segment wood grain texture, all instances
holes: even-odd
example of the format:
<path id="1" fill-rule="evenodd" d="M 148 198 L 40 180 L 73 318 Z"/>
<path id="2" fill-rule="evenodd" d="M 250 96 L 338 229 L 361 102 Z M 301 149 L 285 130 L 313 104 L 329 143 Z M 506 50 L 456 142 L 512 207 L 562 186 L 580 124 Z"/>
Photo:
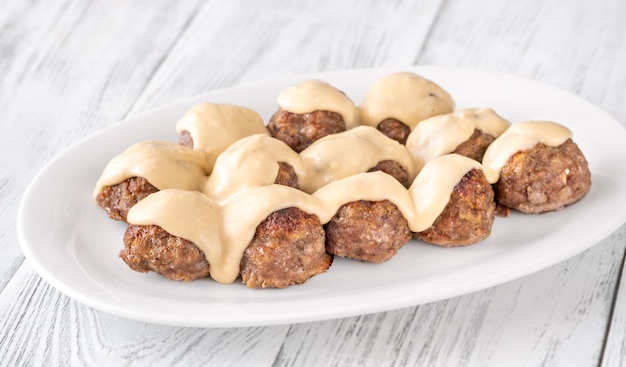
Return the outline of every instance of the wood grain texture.
<path id="1" fill-rule="evenodd" d="M 3 132 L 0 136 L 0 214 L 0 252 L 4 255 L 0 266 L 0 290 L 4 287 L 23 260 L 15 232 L 17 208 L 24 190 L 37 171 L 55 155 L 79 139 L 122 118 L 129 110 L 192 17 L 198 4 L 194 1 L 181 2 L 171 1 L 98 2 L 53 0 L 28 3 L 21 1 L 4 1 L 0 3 L 0 122 Z"/>
<path id="2" fill-rule="evenodd" d="M 177 328 L 131 321 L 99 312 L 66 297 L 49 285 L 33 272 L 26 262 L 18 271 L 0 298 L 0 309 L 8 311 L 0 315 L 0 350 L 6 357 L 0 360 L 1 366 L 32 365 L 113 365 L 117 366 L 136 365 L 178 365 L 227 366 L 241 363 L 245 365 L 271 365 L 289 327 L 221 329 Z"/>
<path id="3" fill-rule="evenodd" d="M 0 3 L 0 128 L 0 159 L 0 250 L 5 257 L 0 267 L 0 365 L 118 365 L 288 366 L 353 365 L 388 366 L 421 365 L 437 366 L 596 365 L 601 361 L 607 366 L 621 364 L 626 336 L 624 282 L 614 302 L 624 256 L 626 226 L 590 250 L 536 274 L 486 290 L 430 304 L 371 315 L 304 324 L 240 329 L 201 329 L 160 326 L 131 321 L 96 311 L 58 293 L 22 262 L 14 231 L 17 204 L 27 182 L 50 158 L 77 139 L 129 115 L 208 90 L 292 74 L 371 66 L 401 67 L 413 64 L 441 64 L 497 70 L 532 77 L 582 95 L 626 122 L 626 110 L 622 102 L 626 91 L 625 5 L 622 0 L 586 1 L 536 0 L 521 2 L 447 0 L 372 2 L 326 0 L 314 3 L 281 1 L 221 0 L 202 2 L 147 1 L 75 2 L 58 0 L 34 2 L 13 0 Z"/>
<path id="4" fill-rule="evenodd" d="M 600 365 L 606 367 L 611 366 L 622 366 L 626 365 L 626 285 L 625 280 L 626 270 L 625 266 L 626 262 L 626 254 L 622 259 L 622 268 L 614 302 L 614 306 L 611 319 L 607 326 L 607 337 L 605 342 L 604 351 Z M 626 231 L 622 231 L 620 237 L 616 240 L 621 243 L 622 247 L 626 246 Z"/>
<path id="5" fill-rule="evenodd" d="M 480 6 L 462 1 L 447 1 L 424 49 L 416 59 L 417 63 L 460 66 L 513 73 L 548 83 L 580 95 L 603 108 L 621 121 L 626 121 L 626 106 L 623 98 L 626 85 L 623 68 L 626 63 L 626 38 L 623 26 L 626 15 L 626 2 L 617 0 L 583 1 L 574 2 L 563 0 L 508 2 L 485 0 Z"/>
<path id="6" fill-rule="evenodd" d="M 379 66 L 401 67 L 410 65 L 424 42 L 440 7 L 440 0 L 371 2 L 365 6 L 360 0 L 341 1 L 327 0 L 312 2 L 294 2 L 286 0 L 272 0 L 257 4 L 254 0 L 210 1 L 200 11 L 194 22 L 189 27 L 133 108 L 133 112 L 151 108 L 192 95 L 233 85 L 272 79 L 278 76 L 351 68 Z"/>

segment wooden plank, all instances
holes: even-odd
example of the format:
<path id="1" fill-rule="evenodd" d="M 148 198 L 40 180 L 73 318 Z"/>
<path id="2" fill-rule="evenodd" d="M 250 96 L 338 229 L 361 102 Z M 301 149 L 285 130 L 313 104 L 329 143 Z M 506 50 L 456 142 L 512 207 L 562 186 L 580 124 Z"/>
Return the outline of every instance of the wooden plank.
<path id="1" fill-rule="evenodd" d="M 617 294 L 608 329 L 607 338 L 604 349 L 601 366 L 607 367 L 612 366 L 622 366 L 626 365 L 626 268 L 625 255 L 622 259 L 622 265 L 620 281 L 617 288 Z M 618 240 L 622 247 L 626 247 L 626 234 L 622 233 Z"/>
<path id="2" fill-rule="evenodd" d="M 194 23 L 183 36 L 133 109 L 134 112 L 156 107 L 188 96 L 233 85 L 271 79 L 280 76 L 353 68 L 379 66 L 401 67 L 411 65 L 430 29 L 440 5 L 441 0 L 377 2 L 365 4 L 357 0 L 343 1 L 328 0 L 312 2 L 295 2 L 283 0 L 271 0 L 258 4 L 250 0 L 212 2 L 202 9 Z"/>
<path id="3" fill-rule="evenodd" d="M 197 1 L 177 2 L 164 1 L 100 2 L 54 0 L 37 2 L 5 1 L 0 3 L 0 123 L 3 132 L 0 136 L 0 249 L 4 259 L 0 264 L 0 290 L 4 287 L 23 260 L 15 229 L 18 204 L 25 188 L 38 170 L 55 155 L 80 138 L 118 120 L 126 114 L 189 22 L 198 6 Z"/>
<path id="4" fill-rule="evenodd" d="M 289 327 L 282 326 L 252 328 L 222 329 L 179 328 L 135 322 L 96 311 L 64 296 L 35 274 L 25 261 L 0 297 L 0 315 L 0 350 L 4 356 L 0 365 L 129 365 L 197 365 L 210 366 L 249 365 L 271 365 Z"/>
<path id="5" fill-rule="evenodd" d="M 626 62 L 626 49 L 623 30 L 623 23 L 626 12 L 626 2 L 618 0 L 606 0 L 590 2 L 558 0 L 502 3 L 496 0 L 486 0 L 478 6 L 460 1 L 448 1 L 424 49 L 416 59 L 416 63 L 459 66 L 512 73 L 532 78 L 578 94 L 603 108 L 623 122 L 626 118 L 626 106 L 623 102 L 624 82 L 624 66 Z"/>

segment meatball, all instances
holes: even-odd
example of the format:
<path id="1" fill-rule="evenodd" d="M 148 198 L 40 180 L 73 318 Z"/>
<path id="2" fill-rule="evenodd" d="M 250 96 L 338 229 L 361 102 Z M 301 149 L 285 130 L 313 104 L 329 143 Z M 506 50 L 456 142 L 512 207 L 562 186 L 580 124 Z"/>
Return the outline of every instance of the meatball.
<path id="1" fill-rule="evenodd" d="M 486 150 L 489 146 L 495 139 L 495 137 L 489 134 L 484 133 L 480 130 L 476 129 L 470 137 L 464 142 L 459 145 L 452 153 L 456 153 L 470 158 L 475 160 L 481 162 L 484 154 Z"/>
<path id="2" fill-rule="evenodd" d="M 400 182 L 404 187 L 408 188 L 411 184 L 408 173 L 407 169 L 397 162 L 392 160 L 382 160 L 375 166 L 369 169 L 368 172 L 381 171 L 390 175 Z"/>
<path id="3" fill-rule="evenodd" d="M 289 164 L 284 162 L 278 162 L 279 168 L 275 182 L 275 184 L 278 184 L 295 188 L 299 190 L 298 178 L 293 167 Z"/>
<path id="4" fill-rule="evenodd" d="M 242 281 L 250 288 L 283 288 L 290 285 L 303 283 L 312 276 L 325 271 L 330 267 L 333 257 L 325 251 L 325 234 L 318 217 L 291 206 L 271 214 L 257 226 L 255 234 L 250 243 L 244 251 L 240 266 Z"/>
<path id="5" fill-rule="evenodd" d="M 346 130 L 346 125 L 341 115 L 335 112 L 319 110 L 304 114 L 296 114 L 280 109 L 271 117 L 267 127 L 271 136 L 284 142 L 297 152 L 301 152 L 315 141 L 325 136 L 336 133 L 342 132 Z"/>
<path id="6" fill-rule="evenodd" d="M 404 244 L 411 240 L 411 233 L 406 220 L 396 206 L 388 200 L 376 201 L 369 201 L 361 200 L 342 205 L 326 226 L 326 247 L 328 252 L 335 255 L 368 262 L 379 263 L 386 261 L 393 257 Z"/>
<path id="7" fill-rule="evenodd" d="M 112 186 L 105 186 L 101 192 L 97 195 L 96 202 L 106 211 L 110 218 L 115 220 L 126 221 L 128 211 L 139 201 L 151 194 L 159 190 L 149 183 L 145 178 L 139 177 L 134 177 Z"/>
<path id="8" fill-rule="evenodd" d="M 570 138 L 564 143 L 557 147 L 551 147 L 539 144 L 528 150 L 519 152 L 512 156 L 502 169 L 499 180 L 495 185 L 496 199 L 499 204 L 527 213 L 539 213 L 558 210 L 579 200 L 588 192 L 591 184 L 591 179 L 587 161 L 577 145 Z"/>
<path id="9" fill-rule="evenodd" d="M 409 126 L 398 120 L 393 118 L 387 118 L 379 123 L 377 126 L 377 129 L 390 138 L 395 140 L 404 145 L 407 139 L 411 132 L 411 128 Z"/>
<path id="10" fill-rule="evenodd" d="M 445 247 L 453 247 L 469 245 L 485 239 L 490 235 L 496 208 L 493 189 L 486 179 L 482 171 L 474 169 L 463 176 L 451 194 L 449 202 L 430 228 L 422 232 L 415 233 L 414 237 L 429 243 Z"/>
<path id="11" fill-rule="evenodd" d="M 193 243 L 184 239 L 171 235 L 162 228 L 155 225 L 144 226 L 130 225 L 124 235 L 124 247 L 119 256 L 131 269 L 140 272 L 147 272 L 152 271 L 171 280 L 189 281 L 209 276 L 209 265 L 202 251 Z"/>

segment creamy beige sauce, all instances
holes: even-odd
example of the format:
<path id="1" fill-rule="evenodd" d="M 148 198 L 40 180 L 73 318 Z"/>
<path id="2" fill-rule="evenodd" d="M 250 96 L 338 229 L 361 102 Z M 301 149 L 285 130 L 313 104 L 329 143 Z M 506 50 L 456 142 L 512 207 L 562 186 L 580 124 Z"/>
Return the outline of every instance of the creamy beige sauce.
<path id="1" fill-rule="evenodd" d="M 284 90 L 277 96 L 277 102 L 281 109 L 296 114 L 304 114 L 313 112 L 319 110 L 335 112 L 341 115 L 346 125 L 346 129 L 350 129 L 358 125 L 358 112 L 356 107 L 352 101 L 344 94 L 328 83 L 318 80 L 307 80 Z"/>
<path id="2" fill-rule="evenodd" d="M 415 159 L 416 166 L 419 170 L 427 162 L 439 156 L 453 152 L 458 146 L 469 139 L 476 129 L 498 138 L 511 124 L 489 108 L 474 108 L 461 110 L 431 117 L 420 122 L 410 134 L 407 139 L 406 146 Z"/>
<path id="3" fill-rule="evenodd" d="M 328 223 L 342 205 L 359 200 L 381 201 L 388 200 L 395 204 L 406 219 L 412 231 L 419 232 L 428 229 L 446 206 L 454 188 L 464 175 L 472 169 L 482 169 L 480 163 L 459 155 L 453 154 L 436 158 L 427 164 L 408 190 L 392 177 L 380 171 L 356 174 L 330 183 L 311 194 L 286 186 L 274 185 L 249 187 L 224 202 L 219 203 L 200 193 L 175 189 L 163 190 L 149 196 L 131 208 L 128 214 L 128 223 L 140 225 L 158 225 L 171 234 L 193 242 L 203 251 L 210 266 L 210 277 L 221 283 L 233 283 L 239 274 L 239 266 L 245 249 L 253 238 L 257 226 L 271 213 L 289 207 L 296 207 L 319 218 L 321 224 Z"/>
<path id="4" fill-rule="evenodd" d="M 255 186 L 266 186 L 274 183 L 279 169 L 278 162 L 284 162 L 290 164 L 298 177 L 304 179 L 306 175 L 306 171 L 300 155 L 283 142 L 263 134 L 258 134 L 243 138 L 232 145 L 217 158 L 214 168 L 203 190 L 207 195 L 219 201 L 226 200 L 247 188 Z"/>
<path id="5" fill-rule="evenodd" d="M 528 121 L 513 124 L 488 147 L 483 158 L 483 164 L 489 182 L 494 183 L 498 181 L 501 171 L 511 157 L 517 153 L 531 148 L 540 143 L 552 147 L 559 146 L 572 137 L 572 132 L 566 127 L 557 123 L 549 121 Z"/>
<path id="6" fill-rule="evenodd" d="M 202 103 L 191 108 L 178 122 L 176 126 L 177 132 L 188 131 L 193 139 L 195 149 L 206 151 L 208 162 L 212 167 L 218 155 L 236 141 L 246 136 L 257 134 L 269 134 L 260 115 L 251 109 L 239 106 L 226 104 Z"/>
<path id="7" fill-rule="evenodd" d="M 394 160 L 407 169 L 410 182 L 416 176 L 416 171 L 413 159 L 406 147 L 389 138 L 375 128 L 367 126 L 360 126 L 341 133 L 329 135 L 315 142 L 300 153 L 304 165 L 307 171 L 305 176 L 300 181 L 301 188 L 305 191 L 312 192 L 333 181 L 366 171 L 384 160 Z"/>
<path id="8" fill-rule="evenodd" d="M 191 150 L 175 143 L 155 141 L 147 141 L 135 144 L 111 160 L 106 166 L 96 184 L 93 194 L 94 198 L 100 193 L 105 186 L 113 186 L 133 177 L 142 177 L 158 189 L 176 188 L 194 191 L 200 191 L 210 170 L 210 166 L 203 151 Z"/>
<path id="9" fill-rule="evenodd" d="M 432 116 L 452 112 L 454 108 L 454 102 L 448 93 L 435 83 L 410 72 L 397 72 L 383 77 L 375 82 L 368 91 L 359 107 L 361 124 L 375 127 L 382 121 L 388 118 L 394 118 L 404 123 L 412 129 L 421 121 Z"/>

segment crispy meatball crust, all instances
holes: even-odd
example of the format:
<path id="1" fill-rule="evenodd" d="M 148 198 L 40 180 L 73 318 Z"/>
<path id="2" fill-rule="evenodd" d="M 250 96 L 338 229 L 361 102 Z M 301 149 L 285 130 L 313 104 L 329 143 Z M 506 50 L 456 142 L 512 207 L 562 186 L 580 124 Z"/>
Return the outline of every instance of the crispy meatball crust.
<path id="1" fill-rule="evenodd" d="M 131 207 L 144 198 L 153 193 L 159 190 L 148 182 L 145 178 L 139 177 L 134 177 L 126 180 L 119 184 L 111 186 L 105 186 L 101 192 L 96 196 L 96 201 L 107 213 L 111 219 L 123 221 L 127 221 L 127 214 Z"/>
<path id="2" fill-rule="evenodd" d="M 569 138 L 565 143 L 557 147 L 550 147 L 540 144 L 528 150 L 519 152 L 512 156 L 502 170 L 499 181 L 495 184 L 496 198 L 499 204 L 527 213 L 539 213 L 558 210 L 579 200 L 588 192 L 591 185 L 591 177 L 587 161 L 577 145 Z"/>
<path id="3" fill-rule="evenodd" d="M 326 247 L 328 252 L 335 255 L 368 262 L 379 263 L 386 261 L 393 257 L 404 244 L 411 240 L 411 233 L 406 220 L 396 206 L 388 200 L 378 201 L 369 201 L 361 200 L 342 205 L 335 215 L 326 226 Z"/>
<path id="4" fill-rule="evenodd" d="M 271 117 L 267 127 L 271 136 L 284 142 L 297 152 L 301 152 L 315 141 L 325 136 L 336 133 L 342 132 L 346 130 L 346 125 L 341 115 L 335 112 L 319 110 L 304 114 L 296 114 L 280 109 Z"/>
<path id="5" fill-rule="evenodd" d="M 467 157 L 475 160 L 481 162 L 483 157 L 486 150 L 489 146 L 495 139 L 495 137 L 489 134 L 484 133 L 476 128 L 475 130 L 468 140 L 459 145 L 452 153 L 456 153 Z"/>
<path id="6" fill-rule="evenodd" d="M 414 237 L 429 243 L 445 247 L 453 247 L 470 245 L 486 238 L 490 235 L 496 208 L 494 198 L 494 192 L 491 185 L 487 181 L 482 171 L 474 169 L 465 174 L 456 186 L 451 194 L 449 202 L 430 228 L 422 232 L 415 233 Z"/>
<path id="7" fill-rule="evenodd" d="M 190 281 L 209 276 L 209 265 L 202 251 L 193 243 L 184 239 L 171 235 L 162 228 L 155 225 L 144 226 L 130 225 L 127 229 L 124 236 L 124 247 L 119 256 L 131 269 L 140 272 L 147 272 L 152 271 L 169 279 L 183 281 Z"/>
<path id="8" fill-rule="evenodd" d="M 407 169 L 399 163 L 395 161 L 391 160 L 382 160 L 375 166 L 369 169 L 368 172 L 381 171 L 390 175 L 400 182 L 404 187 L 408 188 L 411 183 L 408 173 Z"/>
<path id="9" fill-rule="evenodd" d="M 395 140 L 404 145 L 408 137 L 411 132 L 411 128 L 409 126 L 398 120 L 393 118 L 387 118 L 379 123 L 377 126 L 377 129 L 390 138 Z"/>
<path id="10" fill-rule="evenodd" d="M 245 250 L 240 265 L 240 270 L 243 283 L 250 288 L 284 288 L 290 285 L 303 283 L 314 275 L 324 272 L 330 267 L 333 257 L 325 251 L 325 236 L 323 228 L 317 216 L 305 212 L 295 207 L 289 207 L 275 212 L 271 214 L 257 226 L 255 235 Z"/>

